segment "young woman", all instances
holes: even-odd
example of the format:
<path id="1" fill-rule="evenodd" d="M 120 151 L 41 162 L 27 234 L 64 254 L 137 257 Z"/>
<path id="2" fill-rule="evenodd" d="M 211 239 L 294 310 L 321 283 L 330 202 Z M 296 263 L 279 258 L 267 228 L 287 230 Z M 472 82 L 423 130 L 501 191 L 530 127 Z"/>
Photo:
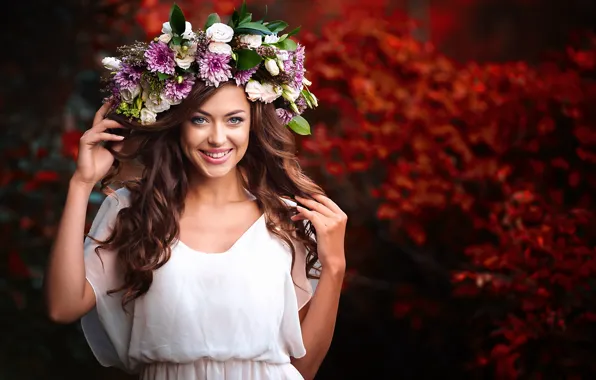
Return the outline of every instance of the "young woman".
<path id="1" fill-rule="evenodd" d="M 316 106 L 316 98 L 308 90 L 303 67 L 304 49 L 277 35 L 281 24 L 252 22 L 244 6 L 227 25 L 213 21 L 203 31 L 194 32 L 175 6 L 161 36 L 149 45 L 136 44 L 123 50 L 121 59 L 108 58 L 105 63 L 112 71 L 111 98 L 97 113 L 92 127 L 81 138 L 77 167 L 72 178 L 58 234 L 49 261 L 45 285 L 49 316 L 56 322 L 69 323 L 81 319 L 86 339 L 101 365 L 119 367 L 144 379 L 239 379 L 313 379 L 331 343 L 345 266 L 344 239 L 347 216 L 301 170 L 296 159 L 294 137 L 286 125 L 300 132 L 305 126 L 300 114 L 306 106 Z M 141 177 L 108 194 L 96 216 L 86 239 L 82 243 L 89 194 L 100 179 L 107 190 L 119 168 L 120 161 L 134 160 L 144 167 Z M 314 292 L 308 279 L 316 272 L 319 281 Z"/>

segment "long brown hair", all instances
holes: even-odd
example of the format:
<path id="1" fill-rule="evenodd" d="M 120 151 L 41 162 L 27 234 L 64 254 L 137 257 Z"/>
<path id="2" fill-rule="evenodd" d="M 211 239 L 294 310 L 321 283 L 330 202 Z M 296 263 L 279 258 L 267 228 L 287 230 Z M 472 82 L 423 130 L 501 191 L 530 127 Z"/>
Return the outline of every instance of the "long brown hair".
<path id="1" fill-rule="evenodd" d="M 102 182 L 102 189 L 107 190 L 119 173 L 123 162 L 137 161 L 143 168 L 141 178 L 125 182 L 131 197 L 130 207 L 122 209 L 119 213 L 111 235 L 96 248 L 96 254 L 101 249 L 111 250 L 118 253 L 118 259 L 124 271 L 124 282 L 122 286 L 107 293 L 123 292 L 122 299 L 123 307 L 148 291 L 153 281 L 153 272 L 165 264 L 171 256 L 171 245 L 179 236 L 179 223 L 188 189 L 191 164 L 180 147 L 180 125 L 218 90 L 198 82 L 194 87 L 190 95 L 180 104 L 163 113 L 154 126 L 146 127 L 112 113 L 107 117 L 119 121 L 125 128 L 126 133 L 125 145 L 135 147 L 131 153 L 117 152 L 110 148 L 116 159 L 112 167 Z M 303 173 L 295 154 L 296 146 L 293 133 L 279 121 L 273 105 L 260 102 L 251 102 L 251 127 L 247 152 L 238 165 L 244 186 L 256 199 L 259 207 L 264 213 L 268 230 L 288 244 L 292 252 L 292 267 L 295 261 L 296 249 L 294 243 L 303 244 L 307 250 L 306 271 L 308 277 L 313 278 L 311 270 L 318 260 L 316 244 L 311 238 L 315 233 L 311 223 L 295 223 L 290 219 L 292 212 L 280 197 L 293 197 L 297 195 L 309 197 L 313 194 L 323 194 L 322 189 Z"/>

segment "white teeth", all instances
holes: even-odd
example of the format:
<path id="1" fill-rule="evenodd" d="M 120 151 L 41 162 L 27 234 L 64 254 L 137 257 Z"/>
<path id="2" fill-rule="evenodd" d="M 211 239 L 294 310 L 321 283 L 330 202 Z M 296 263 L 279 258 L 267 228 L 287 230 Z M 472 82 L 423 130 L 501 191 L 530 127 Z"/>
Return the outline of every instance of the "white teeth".
<path id="1" fill-rule="evenodd" d="M 229 153 L 229 151 L 225 152 L 217 153 L 211 153 L 204 151 L 203 152 L 204 154 L 208 156 L 213 158 L 218 159 L 223 157 Z"/>

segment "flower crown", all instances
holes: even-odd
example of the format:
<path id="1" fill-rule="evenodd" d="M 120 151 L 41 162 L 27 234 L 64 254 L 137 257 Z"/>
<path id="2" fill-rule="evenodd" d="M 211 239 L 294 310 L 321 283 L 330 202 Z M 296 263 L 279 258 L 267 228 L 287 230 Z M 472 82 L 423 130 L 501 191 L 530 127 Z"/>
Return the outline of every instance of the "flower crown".
<path id="1" fill-rule="evenodd" d="M 227 24 L 222 23 L 216 13 L 209 15 L 204 30 L 193 31 L 190 23 L 186 21 L 181 9 L 175 4 L 171 8 L 169 22 L 163 23 L 162 34 L 149 43 L 136 42 L 119 48 L 120 57 L 105 57 L 101 63 L 111 71 L 107 88 L 111 95 L 108 99 L 114 102 L 115 112 L 148 125 L 155 122 L 158 114 L 183 101 L 189 94 L 196 80 L 203 80 L 207 86 L 217 86 L 233 78 L 238 86 L 244 86 L 249 100 L 275 104 L 277 117 L 291 129 L 301 135 L 310 135 L 310 125 L 301 115 L 305 109 L 318 106 L 317 99 L 307 88 L 311 84 L 304 76 L 305 47 L 289 38 L 299 32 L 300 27 L 280 36 L 277 35 L 288 27 L 288 23 L 281 21 L 253 21 L 244 2 L 239 11 L 235 10 Z"/>

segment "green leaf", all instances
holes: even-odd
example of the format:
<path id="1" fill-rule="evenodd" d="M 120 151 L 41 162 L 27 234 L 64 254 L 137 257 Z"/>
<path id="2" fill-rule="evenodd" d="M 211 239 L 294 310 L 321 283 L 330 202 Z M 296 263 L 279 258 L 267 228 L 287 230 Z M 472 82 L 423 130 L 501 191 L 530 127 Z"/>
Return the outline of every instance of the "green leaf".
<path id="1" fill-rule="evenodd" d="M 297 115 L 288 123 L 288 127 L 296 133 L 300 135 L 310 135 L 311 133 L 310 125 L 309 125 L 308 121 L 301 116 Z"/>
<path id="2" fill-rule="evenodd" d="M 174 3 L 171 8 L 169 22 L 173 33 L 180 35 L 184 33 L 185 29 L 185 18 L 182 11 L 178 6 L 178 5 Z"/>
<path id="3" fill-rule="evenodd" d="M 283 42 L 287 37 L 288 39 L 288 34 L 286 33 L 279 37 L 279 39 L 277 43 Z"/>
<path id="4" fill-rule="evenodd" d="M 228 25 L 234 29 L 236 28 L 239 22 L 239 15 L 237 11 L 235 10 L 232 15 L 228 23 Z"/>
<path id="5" fill-rule="evenodd" d="M 158 72 L 157 75 L 160 81 L 162 81 L 169 78 L 170 76 L 169 74 L 165 74 L 165 73 Z"/>
<path id="6" fill-rule="evenodd" d="M 183 40 L 182 36 L 173 36 L 172 39 L 172 43 L 175 45 L 180 45 L 182 44 L 182 40 Z"/>
<path id="7" fill-rule="evenodd" d="M 283 30 L 288 27 L 288 23 L 285 22 L 280 20 L 275 20 L 277 21 L 272 21 L 266 24 L 266 27 L 273 33 L 277 33 Z"/>
<path id="8" fill-rule="evenodd" d="M 247 13 L 244 18 L 240 19 L 239 26 L 242 27 L 244 23 L 245 24 L 251 22 L 252 18 L 252 14 L 251 13 Z"/>
<path id="9" fill-rule="evenodd" d="M 256 66 L 261 63 L 262 59 L 260 55 L 253 50 L 247 49 L 242 49 L 235 52 L 237 53 L 236 68 L 239 70 L 247 70 L 252 68 Z"/>
<path id="10" fill-rule="evenodd" d="M 247 14 L 247 12 L 246 1 L 244 0 L 241 6 L 239 14 L 239 19 L 241 20 L 245 18 Z"/>
<path id="11" fill-rule="evenodd" d="M 211 26 L 216 23 L 220 23 L 221 21 L 220 17 L 217 13 L 213 13 L 209 15 L 206 21 L 204 28 L 205 30 L 209 28 Z"/>
<path id="12" fill-rule="evenodd" d="M 258 34 L 262 35 L 264 34 L 268 35 L 272 34 L 270 30 L 265 26 L 257 22 L 249 22 L 244 24 L 237 26 L 239 27 L 235 30 L 236 34 Z"/>
<path id="13" fill-rule="evenodd" d="M 288 38 L 285 39 L 280 41 L 279 41 L 273 45 L 275 46 L 282 50 L 294 51 L 297 47 L 297 43 L 294 41 Z"/>
<path id="14" fill-rule="evenodd" d="M 299 27 L 295 28 L 295 29 L 288 33 L 288 37 L 290 37 L 297 34 L 300 31 L 301 27 L 300 25 Z"/>

